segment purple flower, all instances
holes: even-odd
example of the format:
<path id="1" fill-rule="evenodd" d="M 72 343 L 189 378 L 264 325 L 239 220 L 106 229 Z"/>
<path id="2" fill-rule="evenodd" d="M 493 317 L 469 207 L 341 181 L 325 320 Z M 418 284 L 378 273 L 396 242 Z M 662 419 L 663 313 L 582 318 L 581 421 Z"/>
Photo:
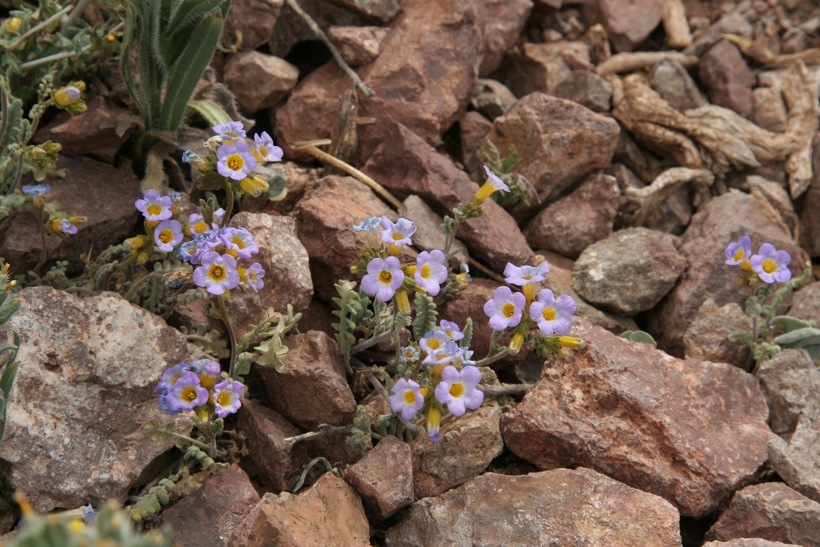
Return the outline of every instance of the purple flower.
<path id="1" fill-rule="evenodd" d="M 483 402 L 484 394 L 476 387 L 482 378 L 478 369 L 473 366 L 466 366 L 460 372 L 453 366 L 446 366 L 442 372 L 442 380 L 435 389 L 435 397 L 441 403 L 447 406 L 448 410 L 455 416 L 461 416 L 469 409 L 473 410 L 479 408 Z"/>
<path id="2" fill-rule="evenodd" d="M 61 218 L 59 225 L 59 231 L 64 234 L 71 235 L 77 234 L 78 230 L 77 226 L 71 223 L 69 219 L 65 218 Z"/>
<path id="3" fill-rule="evenodd" d="M 238 121 L 232 121 L 216 125 L 212 127 L 213 131 L 222 137 L 229 140 L 234 140 L 246 137 L 246 133 L 243 126 L 242 122 Z"/>
<path id="4" fill-rule="evenodd" d="M 422 251 L 417 258 L 417 267 L 414 276 L 417 285 L 424 289 L 430 296 L 435 296 L 439 293 L 441 284 L 445 282 L 448 276 L 448 271 L 445 262 L 445 256 L 443 252 L 439 250 L 433 250 L 432 252 Z"/>
<path id="5" fill-rule="evenodd" d="M 238 140 L 233 143 L 227 143 L 220 146 L 217 150 L 217 170 L 220 175 L 239 181 L 245 178 L 257 166 L 257 161 L 251 152 L 248 143 L 242 140 Z"/>
<path id="6" fill-rule="evenodd" d="M 172 251 L 183 240 L 182 225 L 178 220 L 169 219 L 160 222 L 154 231 L 154 240 L 159 250 L 167 253 Z"/>
<path id="7" fill-rule="evenodd" d="M 159 192 L 153 189 L 147 191 L 143 198 L 135 200 L 135 206 L 143 215 L 146 220 L 153 222 L 157 222 L 171 218 L 172 214 L 171 208 L 173 203 L 171 198 L 167 196 L 161 196 Z"/>
<path id="8" fill-rule="evenodd" d="M 422 362 L 422 365 L 429 366 L 442 365 L 463 359 L 468 349 L 460 347 L 456 342 L 449 340 L 444 343 L 443 347 L 437 350 L 428 352 L 428 354 Z"/>
<path id="9" fill-rule="evenodd" d="M 751 238 L 748 236 L 743 236 L 736 242 L 730 243 L 725 250 L 725 255 L 726 259 L 725 264 L 732 265 L 738 265 L 749 259 L 752 255 L 751 248 Z"/>
<path id="10" fill-rule="evenodd" d="M 414 362 L 418 359 L 420 355 L 420 351 L 418 347 L 410 345 L 402 347 L 400 353 L 400 359 L 402 363 Z"/>
<path id="11" fill-rule="evenodd" d="M 190 365 L 185 362 L 181 362 L 168 368 L 163 374 L 155 391 L 169 391 L 174 385 L 182 376 L 183 372 L 189 370 Z"/>
<path id="12" fill-rule="evenodd" d="M 411 221 L 405 218 L 399 218 L 395 224 L 386 217 L 384 215 L 381 220 L 380 240 L 389 245 L 394 245 L 398 246 L 411 245 L 411 236 L 415 233 L 416 228 Z"/>
<path id="13" fill-rule="evenodd" d="M 226 291 L 237 287 L 240 281 L 240 277 L 236 267 L 236 260 L 231 256 L 226 254 L 222 255 L 214 251 L 209 251 L 202 254 L 200 261 L 200 265 L 194 270 L 192 278 L 196 285 L 204 288 L 210 293 L 216 295 L 221 295 Z"/>
<path id="14" fill-rule="evenodd" d="M 571 316 L 576 310 L 576 304 L 573 298 L 568 295 L 562 295 L 555 299 L 553 292 L 549 289 L 542 289 L 538 295 L 538 299 L 531 304 L 529 310 L 530 317 L 536 321 L 541 332 L 545 335 L 565 335 L 569 333 L 571 328 Z"/>
<path id="15" fill-rule="evenodd" d="M 388 400 L 392 410 L 396 413 L 400 413 L 403 420 L 411 420 L 423 406 L 424 402 L 424 397 L 420 391 L 420 386 L 416 381 L 401 378 L 395 384 L 391 390 L 394 394 L 389 396 Z"/>
<path id="16" fill-rule="evenodd" d="M 51 191 L 49 185 L 45 184 L 38 184 L 34 185 L 26 185 L 22 186 L 21 190 L 24 195 L 33 196 L 42 196 Z"/>
<path id="17" fill-rule="evenodd" d="M 440 322 L 440 328 L 445 334 L 449 340 L 458 341 L 464 338 L 464 334 L 456 323 L 446 320 L 442 319 Z"/>
<path id="18" fill-rule="evenodd" d="M 445 331 L 441 329 L 433 329 L 425 334 L 419 342 L 421 349 L 427 353 L 433 353 L 442 350 L 447 342 L 450 340 Z"/>
<path id="19" fill-rule="evenodd" d="M 225 380 L 214 386 L 213 400 L 214 404 L 214 410 L 218 417 L 224 418 L 228 415 L 236 412 L 241 406 L 241 398 L 246 389 L 245 385 L 239 381 Z"/>
<path id="20" fill-rule="evenodd" d="M 367 273 L 362 280 L 361 285 L 363 291 L 367 294 L 375 297 L 382 302 L 386 302 L 391 299 L 402 284 L 404 280 L 404 274 L 401 270 L 398 258 L 391 256 L 385 259 L 378 258 L 373 258 L 367 266 Z"/>
<path id="21" fill-rule="evenodd" d="M 515 327 L 520 323 L 524 307 L 526 303 L 526 297 L 521 293 L 513 293 L 509 287 L 501 286 L 496 289 L 493 298 L 484 304 L 484 312 L 489 318 L 489 323 L 492 328 L 497 331 L 503 330 L 509 327 Z"/>
<path id="22" fill-rule="evenodd" d="M 789 281 L 792 276 L 791 272 L 788 268 L 791 258 L 788 252 L 782 250 L 778 250 L 770 243 L 762 244 L 758 253 L 752 256 L 750 260 L 752 270 L 756 272 L 762 281 L 769 283 L 779 282 L 783 283 Z"/>
<path id="23" fill-rule="evenodd" d="M 181 377 L 176 381 L 171 389 L 164 396 L 165 402 L 171 411 L 176 412 L 190 410 L 194 408 L 205 404 L 208 400 L 208 390 L 200 385 L 200 380 L 198 375 L 190 371 L 184 371 Z"/>
<path id="24" fill-rule="evenodd" d="M 545 261 L 536 267 L 525 265 L 520 267 L 516 266 L 511 263 L 507 263 L 504 273 L 506 282 L 513 285 L 521 286 L 542 281 L 546 278 L 546 275 L 549 271 L 549 264 Z"/>
<path id="25" fill-rule="evenodd" d="M 380 226 L 381 221 L 381 217 L 366 217 L 362 222 L 358 224 L 353 226 L 353 230 L 357 232 L 369 232 L 374 230 Z"/>
<path id="26" fill-rule="evenodd" d="M 282 148 L 275 146 L 271 137 L 267 132 L 264 131 L 260 134 L 255 134 L 254 137 L 255 145 L 254 154 L 259 161 L 272 162 L 278 162 L 282 160 L 283 154 Z"/>
<path id="27" fill-rule="evenodd" d="M 428 437 L 431 442 L 435 442 L 441 439 L 440 424 L 441 414 L 440 407 L 434 403 L 428 409 L 426 419 L 426 426 Z"/>
<path id="28" fill-rule="evenodd" d="M 484 165 L 484 169 L 487 175 L 488 179 L 479 189 L 473 197 L 472 199 L 480 203 L 487 199 L 496 191 L 509 192 L 510 190 L 506 183 L 499 177 L 493 173 L 488 166 Z"/>
<path id="29" fill-rule="evenodd" d="M 239 258 L 246 259 L 257 253 L 259 249 L 255 242 L 254 236 L 244 227 L 237 228 L 231 227 L 227 227 L 220 233 L 219 238 L 224 244 L 227 253 Z"/>
<path id="30" fill-rule="evenodd" d="M 188 222 L 186 226 L 186 232 L 191 236 L 195 236 L 204 233 L 210 229 L 204 219 L 203 215 L 199 213 L 194 213 L 189 216 Z"/>
<path id="31" fill-rule="evenodd" d="M 258 263 L 253 263 L 247 270 L 245 273 L 246 283 L 257 293 L 264 287 L 264 283 L 262 280 L 266 273 L 263 267 Z"/>
<path id="32" fill-rule="evenodd" d="M 200 385 L 207 389 L 213 387 L 219 377 L 221 370 L 220 364 L 218 362 L 208 359 L 201 359 L 194 362 L 189 366 L 189 370 L 197 374 L 200 380 Z"/>

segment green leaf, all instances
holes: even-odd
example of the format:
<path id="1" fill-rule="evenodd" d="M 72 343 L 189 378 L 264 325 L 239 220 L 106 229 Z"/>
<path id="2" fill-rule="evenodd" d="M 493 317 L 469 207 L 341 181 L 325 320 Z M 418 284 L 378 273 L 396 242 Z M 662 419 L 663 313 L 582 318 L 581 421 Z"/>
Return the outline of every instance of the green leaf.
<path id="1" fill-rule="evenodd" d="M 651 335 L 645 331 L 639 330 L 638 331 L 628 330 L 620 334 L 620 337 L 632 341 L 636 342 L 645 343 L 657 348 L 657 343 Z"/>
<path id="2" fill-rule="evenodd" d="M 791 331 L 790 331 L 775 337 L 774 342 L 781 346 L 796 347 L 800 347 L 809 345 L 820 344 L 820 329 L 810 327 L 806 327 Z"/>
<path id="3" fill-rule="evenodd" d="M 429 331 L 435 327 L 437 316 L 436 306 L 432 297 L 425 293 L 416 292 L 415 296 L 416 314 L 413 323 L 413 335 L 415 340 L 419 340 Z"/>
<path id="4" fill-rule="evenodd" d="M 197 113 L 205 119 L 209 126 L 213 126 L 231 121 L 232 119 L 226 111 L 221 106 L 210 100 L 194 100 L 187 103 L 187 108 Z"/>

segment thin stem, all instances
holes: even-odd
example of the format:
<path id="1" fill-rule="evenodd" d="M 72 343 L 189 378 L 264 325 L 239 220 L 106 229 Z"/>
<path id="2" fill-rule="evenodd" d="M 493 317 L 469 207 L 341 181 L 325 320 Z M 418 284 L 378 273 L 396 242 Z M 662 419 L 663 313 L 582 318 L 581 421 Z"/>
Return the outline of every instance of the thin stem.
<path id="1" fill-rule="evenodd" d="M 46 228 L 43 219 L 43 211 L 39 208 L 35 208 L 36 215 L 40 229 L 41 251 L 38 261 L 32 270 L 39 275 L 41 269 L 45 263 L 47 256 Z"/>
<path id="2" fill-rule="evenodd" d="M 68 31 L 69 27 L 73 25 L 76 20 L 83 14 L 85 8 L 88 3 L 88 0 L 79 0 L 76 6 L 72 12 L 66 16 L 61 18 L 61 34 L 64 36 L 68 36 Z"/>
<path id="3" fill-rule="evenodd" d="M 503 384 L 498 386 L 492 385 L 480 385 L 476 387 L 489 396 L 512 395 L 525 393 L 535 385 L 533 384 Z"/>
<path id="4" fill-rule="evenodd" d="M 227 331 L 228 331 L 231 347 L 229 371 L 229 377 L 233 379 L 236 372 L 236 352 L 237 344 L 234 332 L 226 307 L 224 295 L 217 295 L 217 305 L 222 319 Z"/>
<path id="5" fill-rule="evenodd" d="M 19 37 L 7 47 L 7 51 L 12 51 L 31 35 L 35 34 L 70 11 L 74 6 L 68 5 L 44 21 L 36 25 Z"/>
<path id="6" fill-rule="evenodd" d="M 76 51 L 68 51 L 54 54 L 20 64 L 20 68 L 24 69 L 28 69 L 57 60 L 74 57 L 78 55 Z M 90 45 L 85 47 L 80 51 L 84 52 L 90 49 Z"/>
<path id="7" fill-rule="evenodd" d="M 227 195 L 227 201 L 225 214 L 223 216 L 225 224 L 231 217 L 231 216 L 235 201 L 234 191 L 230 182 L 226 182 L 226 186 L 225 188 Z"/>
<path id="8" fill-rule="evenodd" d="M 507 348 L 491 356 L 489 356 L 479 361 L 475 362 L 475 367 L 486 366 L 507 357 L 515 354 Z"/>
<path id="9" fill-rule="evenodd" d="M 285 438 L 283 442 L 294 444 L 300 442 L 311 440 L 339 433 L 348 433 L 353 429 L 353 425 L 343 426 L 331 426 L 324 424 L 319 426 L 319 431 L 310 432 L 291 437 Z"/>
<path id="10" fill-rule="evenodd" d="M 386 389 L 369 369 L 365 374 L 373 387 L 380 395 L 383 399 L 389 403 L 389 395 Z"/>
<path id="11" fill-rule="evenodd" d="M 376 335 L 369 339 L 359 343 L 355 345 L 350 348 L 350 353 L 354 354 L 376 345 L 387 339 L 391 338 L 393 335 L 392 329 L 391 331 L 386 332 Z"/>

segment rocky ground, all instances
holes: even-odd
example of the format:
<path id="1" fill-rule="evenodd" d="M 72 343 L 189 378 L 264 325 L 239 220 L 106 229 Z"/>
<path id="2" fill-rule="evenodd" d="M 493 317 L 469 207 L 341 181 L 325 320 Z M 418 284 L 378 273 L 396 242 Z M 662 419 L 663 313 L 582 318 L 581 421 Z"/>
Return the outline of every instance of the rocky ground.
<path id="1" fill-rule="evenodd" d="M 238 51 L 218 54 L 211 65 L 258 130 L 270 130 L 288 160 L 274 167 L 286 177 L 288 193 L 282 202 L 255 201 L 231 221 L 255 234 L 267 276 L 261 294 L 232 294 L 229 307 L 238 331 L 258 321 L 265 309 L 292 306 L 305 314 L 297 334 L 289 336 L 286 368 L 254 370 L 252 390 L 232 425 L 245 438 L 247 453 L 167 507 L 158 522 L 171 526 L 178 545 L 639 545 L 820 545 L 820 372 L 805 350 L 785 350 L 750 374 L 748 348 L 729 336 L 751 326 L 742 309 L 747 293 L 723 261 L 725 245 L 744 234 L 790 252 L 794 275 L 812 258 L 815 276 L 783 304 L 783 313 L 820 321 L 820 140 L 817 97 L 820 86 L 820 13 L 815 0 L 716 2 L 704 0 L 462 0 L 300 0 L 373 93 L 346 94 L 353 83 L 285 0 L 234 0 L 223 37 Z M 295 444 L 283 440 L 324 425 L 349 425 L 359 404 L 389 413 L 386 403 L 346 375 L 330 325 L 334 282 L 351 277 L 364 238 L 350 228 L 367 216 L 410 217 L 419 227 L 414 241 L 421 250 L 441 247 L 440 217 L 474 193 L 494 147 L 505 155 L 513 146 L 521 158 L 516 170 L 532 189 L 530 204 L 505 209 L 492 202 L 458 233 L 465 254 L 475 260 L 471 285 L 442 309 L 442 318 L 476 320 L 473 350 L 487 354 L 491 330 L 482 311 L 507 263 L 550 262 L 547 286 L 579 301 L 574 331 L 588 346 L 545 363 L 527 351 L 483 371 L 486 384 L 534 384 L 526 393 L 487 398 L 484 408 L 444 425 L 441 441 L 383 439 L 361 458 L 337 434 Z M 221 329 L 197 301 L 176 311 L 168 323 L 110 292 L 87 298 L 45 286 L 22 290 L 23 305 L 6 328 L 24 336 L 6 436 L 0 448 L 1 490 L 20 489 L 38 511 L 70 509 L 112 498 L 122 503 L 158 479 L 175 456 L 166 444 L 145 441 L 142 425 L 160 414 L 153 389 L 167 365 L 203 355 L 176 327 Z M 136 233 L 139 181 L 122 157 L 129 134 L 116 131 L 132 113 L 114 84 L 110 95 L 91 97 L 87 114 L 53 121 L 37 137 L 62 142 L 67 178 L 52 184 L 62 208 L 89 217 L 77 236 L 48 242 L 51 257 L 81 271 L 80 254 L 115 244 Z M 40 252 L 35 218 L 21 213 L 2 236 L 0 255 L 22 272 L 34 265 Z M 357 179 L 322 166 L 298 141 L 327 138 L 343 143 L 333 153 L 374 179 L 402 202 L 397 211 Z M 294 479 L 319 455 L 339 473 L 309 473 L 309 485 L 293 493 Z M 193 128 L 183 134 L 180 150 L 200 148 L 209 131 Z M 638 328 L 652 333 L 660 347 L 628 341 L 617 334 Z M 13 528 L 17 515 L 9 509 L 0 520 L 3 533 Z"/>

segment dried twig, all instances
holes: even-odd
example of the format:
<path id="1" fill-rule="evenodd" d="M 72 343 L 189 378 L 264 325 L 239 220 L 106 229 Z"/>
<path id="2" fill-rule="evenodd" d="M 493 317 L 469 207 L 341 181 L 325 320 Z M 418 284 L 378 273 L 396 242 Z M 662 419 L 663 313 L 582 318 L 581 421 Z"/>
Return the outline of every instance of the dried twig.
<path id="1" fill-rule="evenodd" d="M 664 51 L 660 52 L 630 52 L 617 54 L 597 66 L 596 71 L 599 75 L 606 75 L 624 72 L 631 72 L 640 70 L 664 60 L 668 60 L 677 61 L 688 67 L 696 65 L 699 59 L 695 56 L 673 51 Z"/>
<path id="2" fill-rule="evenodd" d="M 820 64 L 820 48 L 811 48 L 799 52 L 788 54 L 776 54 L 772 52 L 761 42 L 756 42 L 740 36 L 732 34 L 723 34 L 722 37 L 736 45 L 744 55 L 761 64 L 768 68 L 777 68 L 789 66 L 800 62 L 807 64 Z"/>
<path id="3" fill-rule="evenodd" d="M 663 24 L 665 32 L 667 36 L 667 44 L 671 47 L 687 47 L 692 44 L 692 37 L 686 16 L 684 6 L 682 0 L 663 0 Z"/>
<path id="4" fill-rule="evenodd" d="M 639 227 L 644 224 L 651 213 L 659 208 L 672 194 L 677 188 L 686 183 L 695 185 L 699 198 L 696 202 L 705 200 L 708 195 L 707 189 L 714 182 L 715 176 L 711 171 L 703 169 L 693 169 L 681 167 L 669 169 L 663 172 L 648 186 L 641 188 L 630 188 L 626 190 L 628 196 L 638 199 L 640 203 L 640 208 L 633 217 L 632 224 Z"/>

